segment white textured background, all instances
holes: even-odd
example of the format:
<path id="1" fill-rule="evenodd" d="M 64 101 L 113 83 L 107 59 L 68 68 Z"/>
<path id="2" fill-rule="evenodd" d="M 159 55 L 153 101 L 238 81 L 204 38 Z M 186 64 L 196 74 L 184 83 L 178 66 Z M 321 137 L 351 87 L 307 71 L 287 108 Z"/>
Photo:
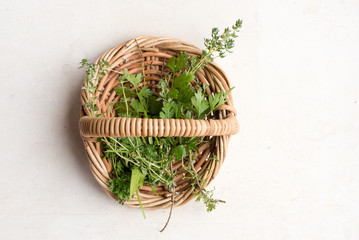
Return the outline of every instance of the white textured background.
<path id="1" fill-rule="evenodd" d="M 248 239 L 359 239 L 359 12 L 359 2 L 342 0 L 266 1 L 262 0 L 218 1 L 199 0 L 155 1 L 68 1 L 0 0 L 0 129 L 0 239 Z M 88 58 L 92 61 L 110 47 L 139 35 L 171 36 L 202 46 L 203 37 L 208 37 L 212 27 L 217 26 L 221 28 L 232 25 L 236 18 L 242 18 L 244 22 L 234 53 L 219 62 L 235 86 L 234 94 L 241 127 L 240 133 L 232 138 L 227 159 L 212 186 L 216 186 L 216 196 L 228 202 L 209 214 L 201 204 L 193 202 L 174 210 L 171 222 L 164 234 L 158 232 L 167 219 L 168 210 L 147 211 L 147 220 L 143 219 L 140 210 L 120 206 L 106 195 L 92 177 L 77 129 L 80 86 L 84 72 L 77 69 L 81 58 Z"/>

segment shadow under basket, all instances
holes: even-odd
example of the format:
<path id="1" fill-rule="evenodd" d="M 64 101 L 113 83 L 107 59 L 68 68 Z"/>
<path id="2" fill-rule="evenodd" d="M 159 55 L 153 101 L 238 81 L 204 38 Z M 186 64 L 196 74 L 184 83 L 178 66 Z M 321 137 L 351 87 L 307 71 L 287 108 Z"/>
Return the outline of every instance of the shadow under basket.
<path id="1" fill-rule="evenodd" d="M 205 120 L 185 119 L 158 119 L 111 117 L 109 109 L 116 114 L 110 103 L 119 99 L 114 89 L 119 85 L 118 76 L 120 76 L 123 69 L 127 69 L 130 74 L 144 73 L 144 84 L 156 94 L 159 90 L 157 86 L 160 79 L 169 72 L 166 63 L 170 58 L 184 52 L 191 56 L 200 56 L 202 52 L 199 48 L 180 40 L 166 37 L 141 36 L 123 43 L 109 50 L 99 57 L 95 63 L 96 65 L 103 59 L 111 65 L 110 71 L 97 82 L 97 90 L 94 96 L 88 96 L 85 90 L 81 91 L 82 106 L 79 127 L 91 169 L 94 177 L 108 195 L 115 199 L 108 182 L 111 177 L 112 166 L 110 161 L 104 158 L 102 145 L 95 140 L 99 137 L 155 136 L 160 137 L 167 137 L 180 136 L 184 137 L 197 136 L 204 136 L 206 141 L 198 145 L 194 166 L 200 179 L 205 183 L 204 188 L 215 178 L 225 158 L 230 137 L 239 131 L 239 125 L 236 117 L 236 111 L 234 107 L 231 92 L 227 97 L 227 102 L 218 108 Z M 151 186 L 145 184 L 139 191 L 140 200 L 145 209 L 156 209 L 167 208 L 172 205 L 172 194 L 174 194 L 174 206 L 184 205 L 196 196 L 190 180 L 186 178 L 182 180 L 182 176 L 186 171 L 180 162 L 174 162 L 173 166 L 177 173 L 175 193 L 171 192 L 166 185 L 158 185 L 155 189 L 158 195 L 153 192 Z M 217 64 L 210 63 L 196 73 L 196 77 L 191 84 L 197 81 L 207 85 L 207 94 L 225 92 L 230 89 L 230 84 L 225 74 Z M 99 109 L 97 113 L 103 113 L 104 117 L 92 117 L 86 105 L 92 97 L 96 98 L 96 103 Z M 140 207 L 136 194 L 131 200 L 125 202 L 124 204 L 133 207 Z"/>

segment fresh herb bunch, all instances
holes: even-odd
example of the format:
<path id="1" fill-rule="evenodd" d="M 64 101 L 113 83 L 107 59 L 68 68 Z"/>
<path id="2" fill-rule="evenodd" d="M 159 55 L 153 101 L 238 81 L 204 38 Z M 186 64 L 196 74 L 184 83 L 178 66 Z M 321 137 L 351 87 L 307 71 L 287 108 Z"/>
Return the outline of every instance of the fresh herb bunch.
<path id="1" fill-rule="evenodd" d="M 101 91 L 97 89 L 97 85 L 101 78 L 105 76 L 108 71 L 108 67 L 112 66 L 111 65 L 103 59 L 100 60 L 98 64 L 90 63 L 87 59 L 83 59 L 80 64 L 81 64 L 81 68 L 86 68 L 85 85 L 83 86 L 83 90 L 85 90 L 88 100 L 85 104 L 85 105 L 90 112 L 91 116 L 95 116 L 97 117 L 104 116 L 101 114 L 94 114 L 99 110 L 96 101 L 97 103 L 97 98 L 95 94 L 96 91 Z M 95 77 L 96 73 L 97 72 L 98 72 L 97 77 Z"/>
<path id="2" fill-rule="evenodd" d="M 119 100 L 108 104 L 113 104 L 113 108 L 119 117 L 175 119 L 206 119 L 216 109 L 227 101 L 227 96 L 232 89 L 224 93 L 208 94 L 206 90 L 207 86 L 194 80 L 198 71 L 217 57 L 223 58 L 234 46 L 234 39 L 242 24 L 242 20 L 237 20 L 231 29 L 227 27 L 220 36 L 217 28 L 212 28 L 212 38 L 204 41 L 206 47 L 201 56 L 190 56 L 184 52 L 171 58 L 166 64 L 168 72 L 158 83 L 159 90 L 157 95 L 146 86 L 143 74 L 130 74 L 125 68 L 118 78 L 118 86 L 115 90 Z M 208 212 L 214 210 L 217 203 L 225 201 L 213 199 L 213 190 L 209 191 L 203 188 L 207 184 L 199 176 L 194 166 L 195 153 L 198 149 L 198 145 L 204 141 L 204 137 L 125 137 L 121 138 L 105 137 L 97 140 L 103 143 L 104 157 L 112 162 L 112 177 L 109 181 L 110 187 L 120 203 L 131 199 L 136 194 L 144 216 L 145 217 L 139 195 L 139 189 L 145 183 L 151 185 L 154 193 L 156 185 L 164 184 L 168 186 L 170 191 L 175 194 L 177 172 L 173 167 L 174 163 L 181 163 L 183 169 L 188 172 L 181 177 L 188 178 L 191 182 L 197 196 L 197 201 L 202 200 L 206 204 Z M 86 70 L 86 75 L 84 89 L 87 95 L 88 102 L 86 104 L 91 116 L 101 117 L 104 113 L 98 113 L 98 108 L 96 104 L 98 100 L 95 96 L 98 81 L 110 71 L 110 64 L 102 59 L 98 64 L 90 64 L 85 58 L 81 63 Z"/>

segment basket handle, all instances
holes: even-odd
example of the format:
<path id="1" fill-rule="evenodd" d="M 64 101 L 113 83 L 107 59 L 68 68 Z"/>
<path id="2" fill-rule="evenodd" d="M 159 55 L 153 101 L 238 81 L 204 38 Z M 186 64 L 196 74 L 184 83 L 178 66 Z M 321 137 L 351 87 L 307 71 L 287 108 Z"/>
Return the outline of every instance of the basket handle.
<path id="1" fill-rule="evenodd" d="M 220 119 L 216 120 L 212 119 L 206 120 L 184 119 L 153 119 L 143 118 L 105 117 L 91 117 L 85 116 L 80 119 L 79 126 L 82 137 L 117 137 L 140 136 L 149 136 L 166 137 L 181 136 L 185 137 L 198 136 L 214 136 L 231 135 L 236 134 L 239 130 L 239 124 L 237 120 L 234 116 L 230 116 L 225 119 Z"/>

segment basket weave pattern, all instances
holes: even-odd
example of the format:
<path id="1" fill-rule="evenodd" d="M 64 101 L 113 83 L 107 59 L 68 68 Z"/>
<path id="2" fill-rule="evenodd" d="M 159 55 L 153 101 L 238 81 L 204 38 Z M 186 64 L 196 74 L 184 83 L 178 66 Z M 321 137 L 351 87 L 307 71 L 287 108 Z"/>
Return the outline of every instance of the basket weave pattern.
<path id="1" fill-rule="evenodd" d="M 157 96 L 159 89 L 157 85 L 159 80 L 169 73 L 169 69 L 165 67 L 168 60 L 184 51 L 189 55 L 201 56 L 201 50 L 193 45 L 173 38 L 142 36 L 123 43 L 109 50 L 99 57 L 96 64 L 103 59 L 111 65 L 109 72 L 97 83 L 96 103 L 99 108 L 98 113 L 103 113 L 104 117 L 93 118 L 85 105 L 93 96 L 87 96 L 85 89 L 81 93 L 82 108 L 79 128 L 93 175 L 108 195 L 115 199 L 110 189 L 108 181 L 111 177 L 112 166 L 109 160 L 103 158 L 103 150 L 101 144 L 95 141 L 97 137 L 151 136 L 163 137 L 180 136 L 186 137 L 193 136 L 205 136 L 205 141 L 198 146 L 194 166 L 205 187 L 215 178 L 224 160 L 231 135 L 237 133 L 239 129 L 239 125 L 235 117 L 236 113 L 231 94 L 227 96 L 228 101 L 217 109 L 205 120 L 126 118 L 116 117 L 116 112 L 110 103 L 119 99 L 114 90 L 119 84 L 117 79 L 123 69 L 127 69 L 130 74 L 144 73 L 144 83 L 139 83 L 147 85 Z M 182 175 L 187 173 L 182 167 L 182 160 L 173 163 L 173 169 L 177 171 L 176 186 L 176 192 L 172 193 L 165 184 L 154 187 L 158 195 L 152 192 L 151 186 L 145 184 L 139 191 L 142 204 L 145 209 L 155 209 L 171 207 L 172 201 L 172 194 L 174 194 L 174 206 L 179 206 L 185 204 L 195 196 L 191 182 L 187 178 L 183 179 Z M 219 66 L 214 63 L 210 63 L 196 73 L 196 78 L 191 84 L 197 81 L 209 86 L 206 90 L 208 94 L 229 91 L 230 84 L 225 74 Z M 140 207 L 136 196 L 124 204 L 133 207 Z"/>

